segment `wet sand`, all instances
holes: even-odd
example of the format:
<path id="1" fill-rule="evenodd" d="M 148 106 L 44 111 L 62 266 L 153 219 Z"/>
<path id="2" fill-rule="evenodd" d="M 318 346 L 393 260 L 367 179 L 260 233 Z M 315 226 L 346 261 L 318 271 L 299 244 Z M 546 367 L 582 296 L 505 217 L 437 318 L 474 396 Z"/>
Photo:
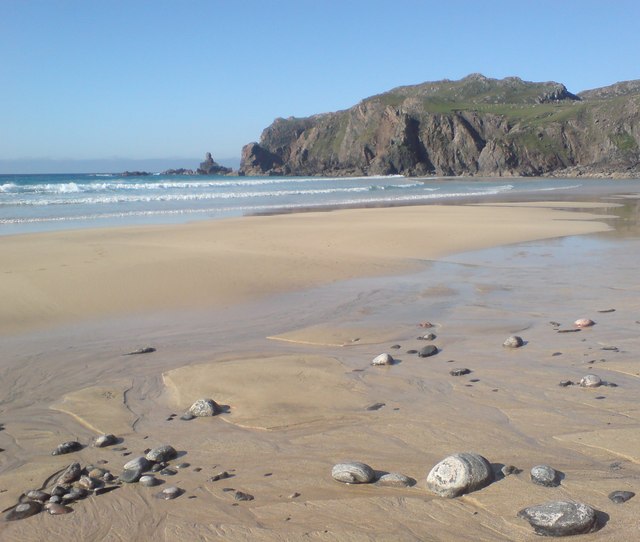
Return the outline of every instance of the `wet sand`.
<path id="1" fill-rule="evenodd" d="M 553 210 L 560 203 L 380 209 L 265 217 L 179 227 L 77 232 L 0 239 L 3 272 L 2 347 L 0 425 L 0 507 L 4 509 L 70 462 L 91 463 L 103 458 L 117 475 L 125 462 L 153 445 L 171 443 L 190 465 L 165 481 L 186 491 L 179 499 L 164 502 L 151 497 L 160 489 L 131 485 L 75 503 L 72 515 L 35 517 L 0 525 L 1 540 L 435 540 L 526 541 L 539 539 L 516 512 L 526 506 L 567 498 L 585 502 L 602 512 L 603 528 L 582 540 L 630 540 L 637 530 L 638 500 L 615 505 L 606 497 L 611 490 L 638 490 L 640 452 L 638 392 L 638 237 L 636 204 L 618 208 L 606 199 L 600 205 L 576 204 L 579 210 Z M 459 450 L 480 452 L 497 467 L 510 463 L 524 470 L 456 500 L 436 497 L 425 488 L 426 473 L 442 458 Z M 380 471 L 399 471 L 419 481 L 409 489 L 343 485 L 330 479 L 332 464 L 350 459 L 363 461 Z M 127 450 L 87 448 L 66 456 L 49 455 L 58 443 L 74 439 L 87 443 L 100 432 L 117 433 Z M 177 418 L 196 399 L 208 395 L 229 409 L 216 417 L 182 421 Z M 560 488 L 543 488 L 530 483 L 528 469 L 545 462 L 565 474 Z M 618 386 L 589 389 L 557 386 L 561 380 L 577 380 L 591 372 Z M 432 331 L 440 353 L 427 359 L 406 352 L 427 344 L 416 337 Z M 579 332 L 559 333 L 552 321 L 567 329 L 580 317 L 593 318 L 597 325 Z M 371 358 L 386 350 L 398 360 L 392 367 L 371 367 Z M 515 351 L 501 347 L 504 338 L 521 334 L 527 345 Z M 236 502 L 226 487 L 253 494 L 253 502 Z M 158 351 L 134 356 L 121 355 L 148 344 Z M 450 369 L 468 367 L 472 373 L 454 378 Z M 230 478 L 213 482 L 211 476 L 228 470 Z"/>

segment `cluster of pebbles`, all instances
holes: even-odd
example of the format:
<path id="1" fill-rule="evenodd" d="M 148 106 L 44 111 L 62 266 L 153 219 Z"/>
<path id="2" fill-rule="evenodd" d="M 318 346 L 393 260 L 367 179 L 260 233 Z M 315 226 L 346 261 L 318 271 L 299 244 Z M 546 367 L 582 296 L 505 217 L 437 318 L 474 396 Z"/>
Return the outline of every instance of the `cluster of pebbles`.
<path id="1" fill-rule="evenodd" d="M 169 461 L 178 457 L 178 453 L 171 445 L 163 445 L 146 451 L 145 455 L 138 457 L 127 462 L 119 476 L 114 475 L 111 471 L 98 465 L 89 465 L 83 466 L 78 462 L 74 462 L 48 478 L 40 489 L 28 490 L 21 495 L 17 504 L 4 511 L 4 521 L 21 520 L 39 513 L 44 510 L 53 515 L 66 514 L 73 511 L 71 505 L 91 495 L 100 495 L 119 488 L 124 484 L 139 482 L 142 486 L 152 487 L 162 482 L 153 475 L 157 473 L 163 475 L 176 474 L 169 466 Z M 59 455 L 72 453 L 84 448 L 78 441 L 68 441 L 57 446 L 51 455 Z M 169 500 L 181 495 L 183 490 L 174 486 L 168 486 L 154 496 L 157 498 Z M 113 435 L 100 435 L 94 440 L 93 445 L 100 448 L 113 445 L 121 441 Z"/>
<path id="2" fill-rule="evenodd" d="M 97 465 L 90 464 L 83 466 L 78 462 L 71 463 L 64 469 L 53 474 L 43 483 L 41 488 L 28 490 L 22 493 L 17 504 L 3 511 L 5 521 L 12 521 L 24 519 L 44 511 L 53 515 L 66 514 L 73 511 L 73 504 L 92 495 L 101 495 L 119 488 L 126 484 L 137 484 L 147 487 L 155 487 L 165 482 L 156 476 L 171 476 L 177 474 L 177 469 L 189 467 L 189 463 L 181 463 L 173 467 L 170 462 L 178 458 L 178 451 L 168 443 L 145 451 L 143 455 L 133 458 L 125 463 L 120 474 L 116 475 L 102 466 L 108 462 L 101 459 Z M 211 399 L 198 399 L 183 416 L 183 420 L 197 417 L 212 416 L 221 412 L 221 407 Z M 114 446 L 123 441 L 112 434 L 96 436 L 91 445 L 97 448 L 113 447 L 114 451 L 125 450 Z M 81 450 L 86 446 L 75 440 L 61 443 L 50 453 L 55 456 L 70 454 Z M 153 496 L 159 499 L 172 500 L 183 494 L 184 490 L 175 486 L 167 486 Z M 252 500 L 253 496 L 236 490 L 235 500 Z M 225 472 L 210 479 L 212 481 L 229 477 L 229 473 Z M 142 352 L 131 352 L 135 354 Z"/>
<path id="3" fill-rule="evenodd" d="M 434 494 L 447 498 L 454 498 L 486 487 L 497 479 L 496 473 L 487 459 L 477 453 L 463 452 L 447 457 L 434 466 L 428 474 L 426 480 L 426 486 Z M 587 504 L 566 500 L 552 501 L 522 509 L 516 515 L 528 521 L 533 528 L 536 534 L 555 537 L 589 533 L 599 529 L 598 512 Z M 380 483 L 381 479 L 371 467 L 358 461 L 352 461 L 335 465 L 332 470 L 332 477 L 337 481 L 349 484 L 371 483 L 376 481 Z M 532 483 L 545 487 L 558 487 L 565 475 L 548 465 L 542 464 L 532 467 L 529 474 Z M 587 374 L 576 384 L 583 388 L 597 388 L 601 386 L 618 387 L 615 383 L 607 382 L 594 374 Z M 563 333 L 579 331 L 594 326 L 596 322 L 587 318 L 580 318 L 574 322 L 574 328 L 560 329 L 561 323 L 551 322 L 557 332 Z M 610 493 L 609 498 L 613 503 L 622 504 L 636 495 L 632 492 L 619 490 Z M 516 350 L 527 344 L 521 336 L 513 335 L 504 340 L 503 347 Z M 393 365 L 396 361 L 390 354 L 384 353 L 372 359 L 371 365 Z M 438 348 L 434 345 L 430 345 L 428 350 L 409 350 L 406 352 L 424 357 L 438 353 Z M 500 474 L 504 476 L 522 473 L 521 469 L 510 465 L 502 467 Z M 471 373 L 470 369 L 460 368 L 449 371 L 451 376 L 461 376 Z M 431 333 L 417 337 L 418 340 L 432 341 L 436 339 L 436 335 Z M 564 387 L 575 384 L 567 379 L 559 384 Z M 400 349 L 401 345 L 395 345 L 391 348 Z M 618 351 L 615 347 L 603 348 Z M 432 327 L 428 323 L 420 327 Z M 599 312 L 613 312 L 613 309 Z"/>

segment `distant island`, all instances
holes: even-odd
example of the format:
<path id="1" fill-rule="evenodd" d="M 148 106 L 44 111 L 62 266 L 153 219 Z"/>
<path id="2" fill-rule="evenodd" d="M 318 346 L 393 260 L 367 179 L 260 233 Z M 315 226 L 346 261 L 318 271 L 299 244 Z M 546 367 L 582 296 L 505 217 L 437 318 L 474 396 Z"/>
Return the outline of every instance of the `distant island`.
<path id="1" fill-rule="evenodd" d="M 206 152 L 205 159 L 196 170 L 184 168 L 171 169 L 161 172 L 162 175 L 229 175 L 238 174 L 233 169 L 221 165 L 214 161 L 211 152 Z M 152 172 L 142 171 L 126 171 L 118 174 L 121 176 L 126 177 L 134 177 L 154 175 Z"/>
<path id="2" fill-rule="evenodd" d="M 606 87 L 573 94 L 562 84 L 554 82 L 529 82 L 513 77 L 497 80 L 473 73 L 458 81 L 446 80 L 396 88 L 388 92 L 365 99 L 350 109 L 303 118 L 279 118 L 263 131 L 260 141 L 243 146 L 239 175 L 381 175 L 400 174 L 408 176 L 563 176 L 640 177 L 640 80 L 619 83 Z"/>

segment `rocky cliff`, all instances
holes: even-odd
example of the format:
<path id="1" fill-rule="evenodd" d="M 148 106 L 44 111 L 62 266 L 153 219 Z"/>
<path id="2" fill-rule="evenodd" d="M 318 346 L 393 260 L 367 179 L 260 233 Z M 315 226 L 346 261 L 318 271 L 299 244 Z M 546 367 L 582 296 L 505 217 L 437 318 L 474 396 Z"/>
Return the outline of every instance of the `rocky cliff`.
<path id="1" fill-rule="evenodd" d="M 574 95 L 561 84 L 553 82 L 533 83 L 514 77 L 498 80 L 474 74 L 459 81 L 442 81 L 402 87 L 366 99 L 350 109 L 303 118 L 277 119 L 263 131 L 259 143 L 250 143 L 243 148 L 240 175 L 428 175 L 527 176 L 563 174 L 636 175 L 640 174 L 640 81 L 627 82 Z"/>

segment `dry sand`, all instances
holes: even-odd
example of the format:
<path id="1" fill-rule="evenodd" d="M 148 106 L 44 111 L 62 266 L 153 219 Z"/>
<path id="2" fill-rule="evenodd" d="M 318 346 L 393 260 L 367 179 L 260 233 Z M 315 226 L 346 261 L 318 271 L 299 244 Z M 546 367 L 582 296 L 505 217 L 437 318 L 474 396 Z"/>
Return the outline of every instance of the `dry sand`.
<path id="1" fill-rule="evenodd" d="M 190 465 L 165 481 L 186 491 L 172 502 L 152 498 L 159 489 L 132 485 L 78 502 L 69 516 L 40 515 L 0 526 L 1 541 L 75 540 L 151 540 L 530 541 L 538 538 L 516 514 L 521 507 L 569 497 L 600 509 L 603 528 L 582 540 L 633 540 L 637 529 L 638 497 L 620 506 L 606 499 L 609 491 L 640 489 L 638 324 L 637 239 L 618 239 L 614 233 L 568 237 L 609 231 L 614 205 L 594 205 L 591 213 L 555 209 L 567 203 L 520 205 L 437 206 L 357 210 L 241 219 L 183 226 L 70 232 L 0 238 L 2 360 L 0 398 L 0 507 L 4 509 L 74 460 L 84 465 L 103 459 L 117 475 L 125 462 L 155 444 L 172 443 Z M 513 464 L 525 470 L 459 499 L 441 499 L 428 492 L 423 481 L 434 463 L 456 451 L 478 451 L 496 465 Z M 399 471 L 418 480 L 416 487 L 403 489 L 344 485 L 330 479 L 332 464 L 349 459 L 364 461 L 379 471 Z M 86 444 L 101 431 L 117 433 L 127 450 L 87 448 L 66 456 L 49 455 L 58 443 L 75 438 Z M 229 409 L 217 417 L 182 421 L 176 418 L 198 397 L 211 397 Z M 544 462 L 565 473 L 559 489 L 533 486 L 527 470 Z M 593 389 L 557 386 L 561 379 L 577 380 L 590 371 L 619 386 Z M 432 331 L 440 354 L 423 359 L 405 352 L 426 345 L 416 337 Z M 591 317 L 597 326 L 574 333 L 558 333 L 549 322 L 558 321 L 565 330 L 578 317 Z M 372 367 L 369 360 L 386 350 L 399 361 L 390 367 Z M 522 335 L 528 343 L 517 351 L 502 348 L 502 341 L 511 334 Z M 121 355 L 147 343 L 158 351 L 138 356 Z M 252 502 L 234 502 L 232 488 L 255 495 Z M 468 376 L 452 377 L 448 371 L 461 366 L 473 370 Z M 233 477 L 213 482 L 211 476 L 226 469 Z M 418 325 L 427 319 L 434 324 L 429 330 Z M 373 403 L 385 403 L 379 410 L 366 410 Z"/>

